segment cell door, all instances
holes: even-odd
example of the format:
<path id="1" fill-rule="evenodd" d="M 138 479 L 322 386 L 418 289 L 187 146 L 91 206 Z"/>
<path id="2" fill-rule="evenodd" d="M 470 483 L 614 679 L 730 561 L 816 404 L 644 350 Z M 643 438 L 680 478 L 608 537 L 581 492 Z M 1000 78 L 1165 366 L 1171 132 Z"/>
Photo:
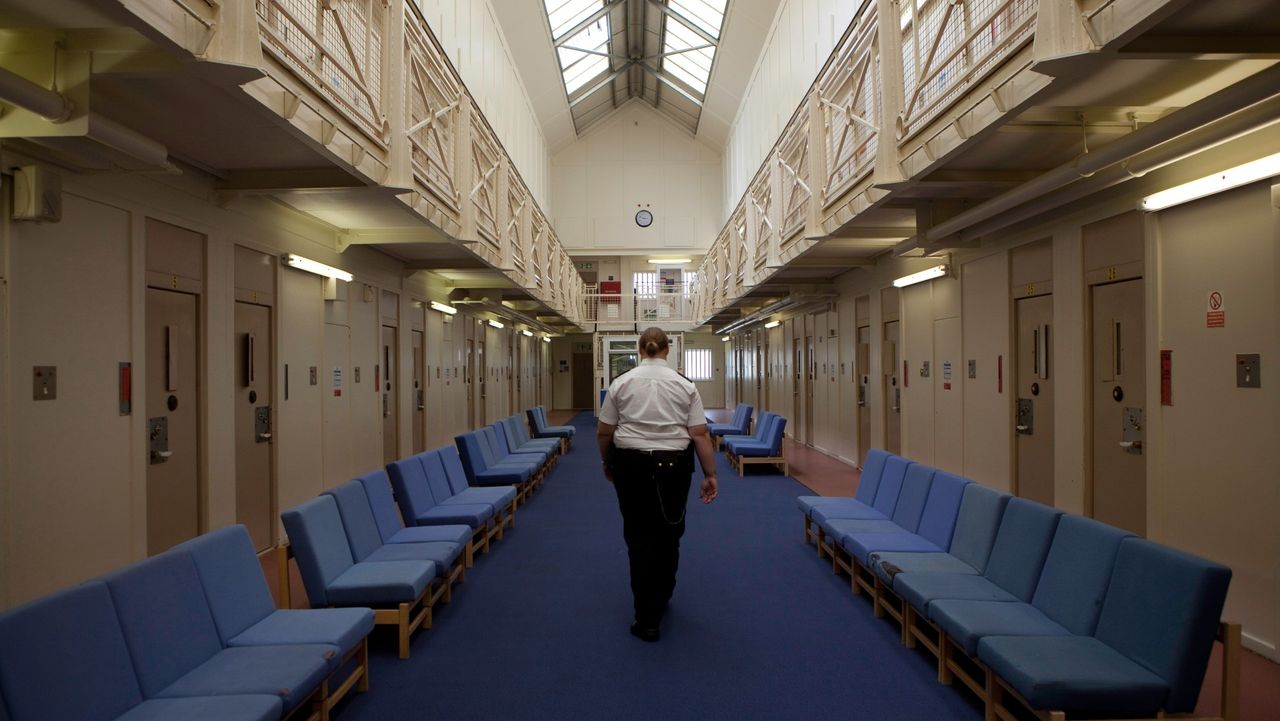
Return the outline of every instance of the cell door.
<path id="1" fill-rule="evenodd" d="M 901 370 L 898 349 L 900 334 L 899 321 L 891 321 L 884 324 L 882 354 L 882 391 L 885 402 L 884 409 L 885 437 L 885 451 L 896 454 L 900 453 L 901 443 Z"/>
<path id="2" fill-rule="evenodd" d="M 1144 285 L 1142 278 L 1117 283 L 1092 287 L 1092 403 L 1092 432 L 1093 446 L 1092 505 L 1093 517 L 1103 522 L 1145 535 L 1147 503 L 1144 449 L 1145 360 Z"/>
<path id="3" fill-rule="evenodd" d="M 272 387 L 273 347 L 270 307 L 243 302 L 235 302 L 235 335 L 239 357 L 236 367 L 235 405 L 236 467 L 236 499 L 237 521 L 246 526 L 257 550 L 262 551 L 273 545 L 272 478 Z"/>
<path id="4" fill-rule="evenodd" d="M 467 424 L 466 431 L 477 429 L 475 411 L 477 400 L 477 384 L 474 379 L 476 374 L 475 355 L 475 343 L 473 339 L 467 338 L 465 342 L 464 383 L 466 390 Z"/>
<path id="5" fill-rule="evenodd" d="M 397 362 L 397 328 L 390 326 L 381 326 L 381 358 L 380 399 L 383 428 L 384 462 L 390 463 L 398 459 L 398 401 L 396 368 Z"/>
<path id="6" fill-rule="evenodd" d="M 412 381 L 413 385 L 413 393 L 412 397 L 413 407 L 412 420 L 413 452 L 417 454 L 426 451 L 425 426 L 425 396 L 427 383 L 425 365 L 425 351 L 424 332 L 419 330 L 413 330 L 411 334 L 413 369 Z"/>
<path id="7" fill-rule="evenodd" d="M 814 393 L 817 377 L 817 361 L 814 336 L 806 334 L 805 343 L 806 367 L 805 394 L 803 404 L 803 438 L 806 445 L 813 446 L 813 421 Z"/>
<path id="8" fill-rule="evenodd" d="M 870 437 L 869 374 L 870 338 L 871 330 L 870 326 L 859 326 L 857 330 L 856 365 L 854 371 L 857 382 L 857 406 L 859 467 L 865 462 L 866 456 L 871 444 Z"/>
<path id="9" fill-rule="evenodd" d="M 789 417 L 793 420 L 791 432 L 793 438 L 799 439 L 800 435 L 797 427 L 802 409 L 803 378 L 805 369 L 801 338 L 792 338 L 793 368 L 793 380 L 792 411 Z"/>
<path id="10" fill-rule="evenodd" d="M 1017 299 L 1015 306 L 1017 332 L 1015 370 L 1016 413 L 1015 420 L 1017 470 L 1015 490 L 1018 495 L 1050 506 L 1054 505 L 1054 398 L 1050 359 L 1052 355 L 1052 295 Z"/>
<path id="11" fill-rule="evenodd" d="M 475 376 L 477 383 L 476 394 L 475 413 L 473 429 L 478 428 L 486 424 L 487 383 L 487 377 L 489 370 L 486 362 L 485 351 L 486 345 L 484 341 L 478 341 L 476 345 L 475 368 Z"/>
<path id="12" fill-rule="evenodd" d="M 199 456 L 199 430 L 200 416 L 199 387 L 198 296 L 148 287 L 146 295 L 146 400 L 148 424 L 147 521 L 148 555 L 154 555 L 199 534 L 200 523 Z"/>

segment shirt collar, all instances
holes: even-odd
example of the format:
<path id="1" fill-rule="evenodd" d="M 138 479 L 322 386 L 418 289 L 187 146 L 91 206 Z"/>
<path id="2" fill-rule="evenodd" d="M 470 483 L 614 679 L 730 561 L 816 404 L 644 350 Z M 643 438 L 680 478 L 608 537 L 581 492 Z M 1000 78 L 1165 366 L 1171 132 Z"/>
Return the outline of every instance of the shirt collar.
<path id="1" fill-rule="evenodd" d="M 645 358 L 640 360 L 640 365 L 656 365 L 669 366 L 667 359 L 657 358 Z"/>

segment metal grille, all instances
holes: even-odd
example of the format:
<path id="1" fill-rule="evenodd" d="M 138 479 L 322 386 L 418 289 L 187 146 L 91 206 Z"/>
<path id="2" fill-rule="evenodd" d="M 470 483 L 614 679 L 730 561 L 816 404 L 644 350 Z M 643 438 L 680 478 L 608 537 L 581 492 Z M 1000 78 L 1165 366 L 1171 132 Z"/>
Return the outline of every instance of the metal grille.
<path id="1" fill-rule="evenodd" d="M 450 213 L 451 218 L 457 222 L 460 209 L 460 197 L 454 182 L 456 124 L 461 94 L 459 82 L 454 78 L 445 61 L 443 53 L 435 43 L 426 26 L 414 10 L 405 9 L 405 57 L 408 79 L 407 104 L 410 151 L 415 177 Z"/>
<path id="2" fill-rule="evenodd" d="M 970 85 L 982 79 L 1032 35 L 1037 11 L 1037 0 L 903 0 L 901 17 L 905 102 L 905 109 L 899 121 L 899 137 L 904 139 L 913 134 L 964 93 Z"/>
<path id="3" fill-rule="evenodd" d="M 348 117 L 375 141 L 385 148 L 387 129 L 383 104 L 382 72 L 383 39 L 386 31 L 387 11 L 382 0 L 346 0 L 340 3 L 321 0 L 257 0 L 257 9 L 264 47 Z"/>
<path id="4" fill-rule="evenodd" d="M 745 208 L 740 206 L 731 219 L 732 232 L 729 238 L 736 253 L 735 289 L 739 289 L 747 283 L 746 277 L 747 259 L 747 224 Z"/>
<path id="5" fill-rule="evenodd" d="M 526 254 L 528 253 L 526 229 L 522 219 L 524 209 L 529 199 L 529 194 L 512 171 L 507 193 L 508 213 L 508 222 L 506 228 L 506 237 L 512 251 L 513 262 L 518 273 L 523 274 L 526 269 Z"/>
<path id="6" fill-rule="evenodd" d="M 782 219 L 780 231 L 780 245 L 783 250 L 789 249 L 802 234 L 811 197 L 808 162 L 809 115 L 806 104 L 796 116 L 795 120 L 786 130 L 779 148 L 778 161 L 781 178 L 781 201 Z"/>
<path id="7" fill-rule="evenodd" d="M 544 255 L 543 247 L 547 241 L 547 223 L 539 211 L 535 210 L 532 216 L 532 226 L 531 230 L 532 238 L 531 257 L 532 285 L 534 289 L 541 290 L 543 285 L 542 280 L 543 269 L 541 259 Z"/>
<path id="8" fill-rule="evenodd" d="M 769 173 L 762 173 L 748 190 L 748 196 L 754 208 L 755 231 L 754 270 L 758 272 L 764 270 L 768 257 L 768 251 L 773 235 L 773 223 L 770 217 L 772 200 L 772 188 L 771 179 Z"/>
<path id="9" fill-rule="evenodd" d="M 684 367 L 685 375 L 692 381 L 713 381 L 713 365 L 712 350 L 705 348 L 689 348 L 684 351 Z"/>
<path id="10" fill-rule="evenodd" d="M 474 209 L 477 232 L 481 240 L 493 251 L 497 251 L 499 247 L 499 232 L 497 216 L 499 198 L 497 189 L 498 169 L 501 163 L 502 151 L 492 133 L 484 122 L 473 122 L 472 127 L 472 155 L 474 186 L 471 193 L 471 197 Z M 473 102 L 472 118 L 477 120 L 483 117 Z"/>
<path id="11" fill-rule="evenodd" d="M 871 170 L 876 153 L 880 112 L 879 95 L 879 50 L 876 40 L 877 18 L 876 7 L 873 3 L 858 21 L 857 29 L 837 51 L 837 58 L 818 82 L 817 90 L 822 110 L 823 135 L 828 163 L 823 196 L 824 205 L 836 199 Z"/>

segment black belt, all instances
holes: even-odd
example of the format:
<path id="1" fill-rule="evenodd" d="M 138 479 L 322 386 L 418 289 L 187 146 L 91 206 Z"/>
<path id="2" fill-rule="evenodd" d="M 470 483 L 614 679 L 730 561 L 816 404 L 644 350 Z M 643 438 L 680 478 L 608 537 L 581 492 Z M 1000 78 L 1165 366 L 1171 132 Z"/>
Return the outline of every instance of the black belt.
<path id="1" fill-rule="evenodd" d="M 668 450 L 664 449 L 652 450 L 614 447 L 614 453 L 619 455 L 626 454 L 632 454 L 648 456 L 660 461 L 665 460 L 679 460 L 685 458 L 689 451 L 689 447 L 679 450 Z"/>

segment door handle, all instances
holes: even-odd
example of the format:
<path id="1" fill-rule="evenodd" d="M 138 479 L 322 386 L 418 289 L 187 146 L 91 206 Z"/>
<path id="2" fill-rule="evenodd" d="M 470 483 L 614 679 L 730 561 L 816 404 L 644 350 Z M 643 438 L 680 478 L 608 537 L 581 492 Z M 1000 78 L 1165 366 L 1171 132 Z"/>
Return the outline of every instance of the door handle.
<path id="1" fill-rule="evenodd" d="M 1017 425 L 1016 424 L 1015 429 L 1020 432 L 1024 432 L 1028 430 L 1030 426 L 1024 425 Z"/>
<path id="2" fill-rule="evenodd" d="M 266 433 L 262 433 L 257 436 L 261 440 L 270 440 L 272 437 L 272 433 L 268 432 Z"/>
<path id="3" fill-rule="evenodd" d="M 1122 449 L 1129 450 L 1131 449 L 1136 450 L 1142 450 L 1142 441 L 1120 441 L 1119 445 Z"/>
<path id="4" fill-rule="evenodd" d="M 151 451 L 151 458 L 153 462 L 163 462 L 173 455 L 173 451 Z"/>

